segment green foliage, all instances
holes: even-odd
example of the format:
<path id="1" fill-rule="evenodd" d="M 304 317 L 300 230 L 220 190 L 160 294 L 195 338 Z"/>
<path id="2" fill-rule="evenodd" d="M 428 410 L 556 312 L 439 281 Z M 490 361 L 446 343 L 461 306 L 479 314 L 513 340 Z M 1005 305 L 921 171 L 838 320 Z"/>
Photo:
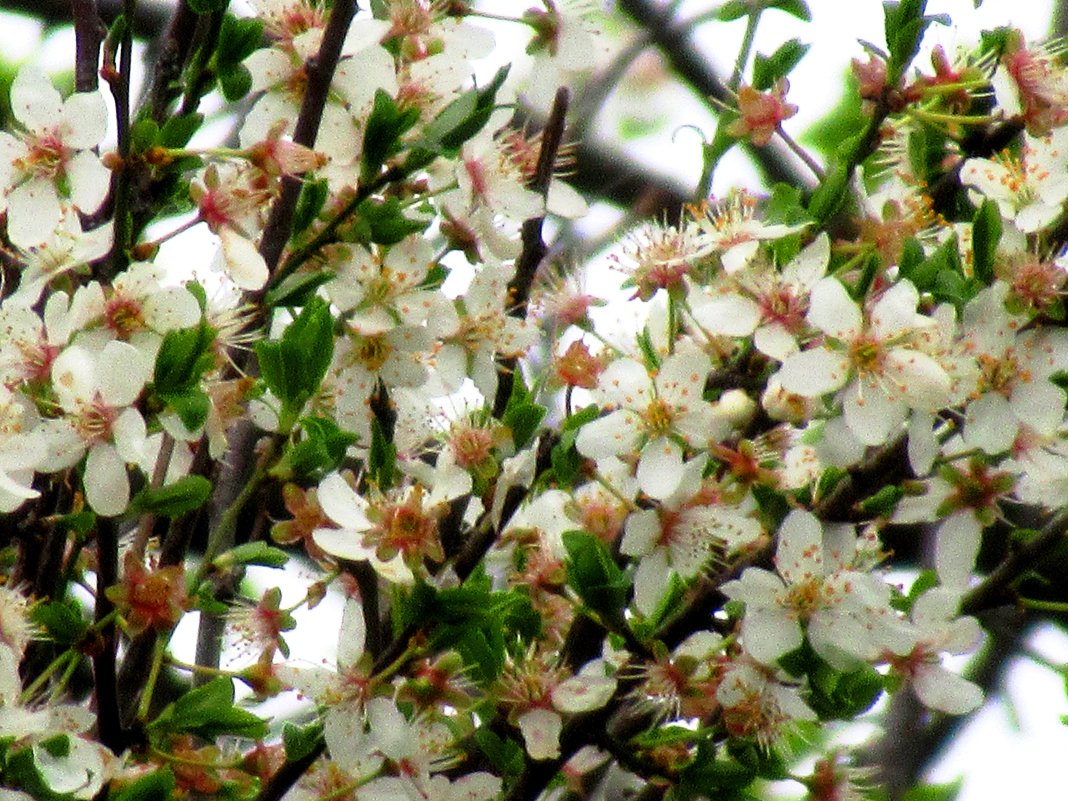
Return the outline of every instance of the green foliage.
<path id="1" fill-rule="evenodd" d="M 188 0 L 189 9 L 199 15 L 209 14 L 219 11 L 225 10 L 230 0 Z"/>
<path id="2" fill-rule="evenodd" d="M 289 556 L 285 551 L 269 545 L 262 541 L 255 541 L 241 544 L 224 552 L 212 561 L 215 566 L 221 568 L 230 568 L 237 565 L 256 565 L 277 568 L 283 567 L 289 560 Z"/>
<path id="3" fill-rule="evenodd" d="M 334 346 L 333 327 L 334 322 L 327 303 L 318 297 L 311 297 L 299 315 L 286 328 L 279 339 L 258 342 L 255 347 L 264 383 L 282 404 L 279 420 L 280 431 L 287 432 L 291 429 L 305 403 L 317 392 L 331 361 Z"/>
<path id="4" fill-rule="evenodd" d="M 425 631 L 433 649 L 455 649 L 464 661 L 472 679 L 483 683 L 491 681 L 501 672 L 507 650 L 512 643 L 528 641 L 540 631 L 541 618 L 531 605 L 529 598 L 521 590 L 492 591 L 489 576 L 480 567 L 459 587 L 438 590 L 419 580 L 410 593 L 401 600 L 396 611 L 396 623 L 400 626 L 418 625 Z"/>
<path id="5" fill-rule="evenodd" d="M 372 436 L 368 457 L 367 469 L 370 480 L 377 485 L 380 489 L 385 490 L 392 486 L 397 476 L 396 460 L 397 454 L 396 446 L 386 434 L 378 419 L 374 418 L 371 422 Z"/>
<path id="6" fill-rule="evenodd" d="M 925 31 L 932 22 L 951 23 L 946 15 L 926 16 L 926 0 L 900 0 L 900 2 L 884 2 L 884 29 L 890 56 L 887 62 L 887 77 L 888 85 L 893 86 L 897 84 L 917 54 Z"/>
<path id="7" fill-rule="evenodd" d="M 838 103 L 823 117 L 808 128 L 800 138 L 801 142 L 827 156 L 834 154 L 840 143 L 854 135 L 856 131 L 865 129 L 869 120 L 863 110 L 857 82 L 851 71 L 847 71 L 844 77 L 845 90 Z"/>
<path id="8" fill-rule="evenodd" d="M 987 285 L 993 282 L 996 251 L 1002 232 L 1002 219 L 996 203 L 990 200 L 985 200 L 977 211 L 973 219 L 972 235 L 973 257 L 973 274 L 977 280 Z"/>
<path id="9" fill-rule="evenodd" d="M 485 125 L 496 106 L 496 94 L 507 77 L 509 69 L 507 65 L 498 70 L 494 77 L 486 86 L 472 89 L 445 107 L 423 130 L 417 147 L 430 153 L 454 154 L 462 144 L 477 135 Z M 416 153 L 413 157 L 417 162 L 427 156 Z"/>
<path id="10" fill-rule="evenodd" d="M 306 305 L 315 294 L 317 289 L 333 279 L 335 275 L 332 270 L 324 269 L 310 272 L 299 272 L 291 274 L 269 290 L 265 296 L 264 303 L 268 308 L 283 307 L 301 307 Z"/>
<path id="11" fill-rule="evenodd" d="M 144 487 L 130 502 L 129 513 L 133 515 L 151 514 L 162 517 L 175 518 L 200 508 L 207 500 L 213 489 L 212 481 L 202 476 L 196 475 L 186 475 L 171 483 L 158 487 Z"/>
<path id="12" fill-rule="evenodd" d="M 958 778 L 952 782 L 937 784 L 927 784 L 909 788 L 902 797 L 902 801 L 953 801 L 958 797 L 963 784 L 963 778 Z"/>
<path id="13" fill-rule="evenodd" d="M 248 711 L 234 706 L 234 689 L 232 679 L 220 675 L 201 687 L 193 689 L 170 704 L 146 728 L 151 737 L 188 733 L 212 741 L 223 734 L 259 741 L 268 735 L 268 727 L 266 721 Z"/>
<path id="14" fill-rule="evenodd" d="M 175 787 L 175 777 L 169 768 L 161 768 L 140 777 L 132 783 L 108 794 L 108 801 L 161 801 L 172 798 Z"/>
<path id="15" fill-rule="evenodd" d="M 769 57 L 759 53 L 754 57 L 752 85 L 758 90 L 765 91 L 771 88 L 776 81 L 787 76 L 808 52 L 810 45 L 802 44 L 799 39 L 794 38 L 787 41 L 777 48 Z"/>
<path id="16" fill-rule="evenodd" d="M 559 439 L 550 452 L 553 479 L 559 486 L 572 487 L 579 478 L 584 457 L 578 453 L 575 442 L 582 425 L 596 419 L 600 413 L 599 407 L 593 403 L 567 418 L 563 424 Z"/>
<path id="17" fill-rule="evenodd" d="M 89 623 L 85 618 L 82 605 L 71 599 L 61 601 L 44 601 L 34 605 L 30 612 L 30 619 L 49 640 L 61 646 L 70 646 L 79 643 L 88 631 Z"/>
<path id="18" fill-rule="evenodd" d="M 367 122 L 364 135 L 362 154 L 361 181 L 366 182 L 377 176 L 386 160 L 401 150 L 401 139 L 419 120 L 419 111 L 417 107 L 400 108 L 388 93 L 379 88 L 375 94 L 372 110 Z"/>
<path id="19" fill-rule="evenodd" d="M 672 798 L 682 801 L 694 801 L 711 796 L 717 799 L 737 799 L 744 798 L 739 793 L 750 785 L 757 777 L 756 767 L 744 763 L 729 755 L 718 754 L 714 745 L 707 741 L 699 742 L 695 758 L 680 772 L 679 779 L 672 793 Z"/>
<path id="20" fill-rule="evenodd" d="M 517 450 L 526 447 L 531 441 L 547 411 L 544 407 L 535 403 L 531 399 L 531 395 L 520 373 L 517 369 L 513 374 L 513 381 L 510 395 L 502 417 L 502 422 L 510 429 L 514 445 Z"/>
<path id="21" fill-rule="evenodd" d="M 483 726 L 474 732 L 474 739 L 479 748 L 489 760 L 495 769 L 501 772 L 506 777 L 516 777 L 522 772 L 524 765 L 524 752 L 522 747 L 514 740 L 510 738 L 502 738 L 487 727 Z"/>
<path id="22" fill-rule="evenodd" d="M 427 221 L 410 219 L 403 214 L 404 208 L 396 197 L 392 197 L 382 200 L 370 198 L 362 202 L 356 209 L 354 221 L 351 228 L 354 238 L 361 242 L 391 245 L 398 243 L 412 234 L 424 231 L 428 225 Z"/>
<path id="23" fill-rule="evenodd" d="M 626 605 L 630 590 L 630 581 L 616 563 L 603 542 L 590 533 L 578 530 L 565 532 L 561 537 L 566 551 L 567 584 L 581 598 L 585 605 L 606 619 L 617 623 L 622 621 L 622 611 Z"/>
<path id="24" fill-rule="evenodd" d="M 322 210 L 329 195 L 328 181 L 324 180 L 306 180 L 302 183 L 301 190 L 294 212 L 292 226 L 292 234 L 296 235 L 306 230 L 315 220 Z"/>
<path id="25" fill-rule="evenodd" d="M 321 722 L 315 721 L 306 725 L 301 726 L 288 722 L 284 724 L 282 732 L 282 739 L 287 760 L 291 762 L 301 760 L 312 753 L 323 739 L 323 726 Z"/>
<path id="26" fill-rule="evenodd" d="M 251 89 L 252 75 L 242 62 L 258 48 L 263 40 L 263 23 L 259 20 L 248 18 L 239 18 L 230 14 L 226 14 L 221 25 L 216 49 L 212 59 L 216 79 L 220 90 L 227 101 L 234 102 L 243 98 Z"/>
<path id="27" fill-rule="evenodd" d="M 153 392 L 160 400 L 174 411 L 187 429 L 196 430 L 204 423 L 210 410 L 210 400 L 200 387 L 202 376 L 215 365 L 214 347 L 217 333 L 215 329 L 202 320 L 195 328 L 173 330 L 166 333 L 156 355 L 152 383 Z"/>
<path id="28" fill-rule="evenodd" d="M 359 439 L 358 435 L 341 429 L 333 419 L 325 417 L 305 417 L 300 420 L 301 439 L 297 442 L 288 441 L 281 459 L 269 472 L 274 477 L 286 480 L 297 478 L 317 481 L 330 472 L 340 467 L 348 448 Z"/>
<path id="29" fill-rule="evenodd" d="M 897 504 L 905 494 L 898 486 L 891 485 L 883 487 L 874 494 L 860 502 L 859 507 L 866 517 L 887 517 L 892 514 Z"/>

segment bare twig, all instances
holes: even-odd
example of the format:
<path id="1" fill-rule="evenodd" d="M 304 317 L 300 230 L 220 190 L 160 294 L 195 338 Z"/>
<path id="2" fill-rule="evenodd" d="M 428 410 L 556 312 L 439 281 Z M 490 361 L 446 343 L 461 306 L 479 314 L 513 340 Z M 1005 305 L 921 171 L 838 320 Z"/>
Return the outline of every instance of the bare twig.
<path id="1" fill-rule="evenodd" d="M 76 37 L 75 74 L 75 92 L 92 92 L 98 87 L 98 66 L 100 50 L 106 31 L 98 13 L 96 0 L 71 0 L 70 5 Z"/>

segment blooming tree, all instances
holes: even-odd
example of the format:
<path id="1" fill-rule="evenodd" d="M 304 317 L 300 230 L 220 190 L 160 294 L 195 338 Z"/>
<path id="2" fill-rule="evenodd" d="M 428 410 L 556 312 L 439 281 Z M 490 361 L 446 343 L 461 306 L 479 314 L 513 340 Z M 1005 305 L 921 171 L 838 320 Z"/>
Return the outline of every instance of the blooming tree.
<path id="1" fill-rule="evenodd" d="M 982 706 L 985 686 L 950 660 L 1000 636 L 982 625 L 1011 605 L 1036 615 L 1068 609 L 1058 573 L 1068 521 L 1068 334 L 1065 330 L 1068 77 L 1059 46 L 1030 43 L 1009 27 L 985 32 L 977 46 L 916 57 L 933 17 L 922 0 L 883 3 L 888 40 L 858 49 L 848 101 L 821 125 L 835 146 L 808 152 L 790 135 L 789 75 L 807 48 L 793 39 L 768 56 L 749 52 L 763 13 L 810 19 L 803 0 L 733 0 L 689 23 L 637 0 L 619 3 L 658 45 L 689 25 L 749 20 L 736 68 L 718 92 L 694 202 L 612 232 L 607 246 L 633 327 L 621 326 L 590 286 L 572 222 L 612 189 L 586 182 L 575 140 L 634 54 L 632 42 L 615 55 L 598 4 L 545 0 L 508 18 L 466 0 L 255 0 L 240 10 L 224 0 L 180 0 L 155 39 L 143 87 L 132 82 L 145 9 L 76 0 L 70 6 L 77 45 L 72 92 L 33 62 L 13 70 L 0 146 L 0 509 L 5 533 L 0 591 L 0 796 L 4 799 L 316 799 L 759 798 L 780 781 L 813 799 L 898 798 L 906 788 L 872 747 L 842 750 L 833 733 L 881 703 L 914 705 L 928 730 Z M 741 147 L 783 179 L 708 197 L 721 158 Z M 497 64 L 490 22 L 524 32 L 534 67 L 527 77 Z M 210 254 L 174 267 L 191 228 L 214 237 Z M 304 628 L 325 645 L 317 655 L 290 646 Z M 545 114 L 536 83 L 547 76 L 560 83 Z M 300 576 L 297 598 L 264 574 Z M 325 599 L 344 607 L 334 631 Z"/>

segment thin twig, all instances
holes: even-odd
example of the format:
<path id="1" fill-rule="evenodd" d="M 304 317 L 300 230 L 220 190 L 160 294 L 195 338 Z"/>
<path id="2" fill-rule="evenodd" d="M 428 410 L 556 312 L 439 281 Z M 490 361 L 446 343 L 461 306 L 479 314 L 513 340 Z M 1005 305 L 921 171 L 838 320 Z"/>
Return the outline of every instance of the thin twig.
<path id="1" fill-rule="evenodd" d="M 76 38 L 75 73 L 75 92 L 92 92 L 98 88 L 98 65 L 101 45 L 106 34 L 106 29 L 99 16 L 96 0 L 71 0 L 70 4 Z"/>
<path id="2" fill-rule="evenodd" d="M 544 214 L 524 222 L 521 233 L 522 250 L 515 266 L 515 274 L 508 286 L 507 295 L 508 313 L 514 317 L 525 318 L 530 293 L 537 270 L 548 250 L 542 236 Z M 567 88 L 562 87 L 556 93 L 549 118 L 543 131 L 536 172 L 528 188 L 547 198 L 557 154 L 563 139 L 570 93 Z M 512 390 L 514 373 L 517 363 L 516 356 L 500 360 L 498 385 L 493 410 L 494 416 L 500 418 L 503 414 Z"/>

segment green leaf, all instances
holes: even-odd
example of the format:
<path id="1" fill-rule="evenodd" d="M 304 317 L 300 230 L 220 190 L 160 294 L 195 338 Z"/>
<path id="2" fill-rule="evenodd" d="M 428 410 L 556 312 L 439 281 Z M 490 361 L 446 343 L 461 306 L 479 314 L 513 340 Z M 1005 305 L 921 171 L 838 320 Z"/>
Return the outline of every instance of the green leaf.
<path id="1" fill-rule="evenodd" d="M 393 485 L 397 473 L 396 462 L 397 451 L 395 445 L 386 435 L 378 419 L 374 417 L 371 422 L 372 438 L 368 456 L 368 472 L 370 479 L 378 485 L 380 489 L 385 490 Z"/>
<path id="2" fill-rule="evenodd" d="M 221 71 L 231 66 L 239 64 L 260 46 L 264 39 L 264 25 L 260 20 L 253 18 L 239 18 L 231 14 L 226 14 L 221 25 L 214 59 L 217 70 Z"/>
<path id="3" fill-rule="evenodd" d="M 901 801 L 954 801 L 958 797 L 963 784 L 963 777 L 948 783 L 919 785 L 908 789 L 902 797 Z"/>
<path id="4" fill-rule="evenodd" d="M 262 541 L 255 541 L 241 544 L 222 553 L 212 561 L 214 565 L 221 568 L 227 568 L 237 565 L 257 565 L 278 568 L 282 567 L 289 561 L 289 555 L 283 550 L 269 545 Z"/>
<path id="5" fill-rule="evenodd" d="M 109 792 L 108 801 L 160 801 L 173 798 L 175 787 L 175 777 L 169 768 L 161 768 L 138 778 L 133 783 L 128 785 L 116 792 Z"/>
<path id="6" fill-rule="evenodd" d="M 292 234 L 298 234 L 306 230 L 315 220 L 321 211 L 328 196 L 328 184 L 326 179 L 320 180 L 305 180 L 302 185 L 300 194 L 294 212 L 292 226 Z"/>
<path id="7" fill-rule="evenodd" d="M 157 144 L 160 136 L 160 129 L 157 123 L 151 119 L 140 119 L 133 123 L 129 132 L 131 152 L 136 153 L 143 153 Z"/>
<path id="8" fill-rule="evenodd" d="M 145 487 L 131 500 L 130 511 L 133 515 L 152 514 L 162 517 L 175 518 L 199 508 L 206 502 L 213 488 L 212 482 L 203 476 L 187 475 L 172 483 L 159 487 Z"/>
<path id="9" fill-rule="evenodd" d="M 1002 234 L 1002 219 L 996 203 L 987 199 L 982 202 L 973 219 L 972 235 L 973 253 L 973 273 L 976 279 L 987 286 L 994 281 L 994 267 L 996 256 L 996 250 Z"/>
<path id="10" fill-rule="evenodd" d="M 802 44 L 799 39 L 794 38 L 784 43 L 770 56 L 765 56 L 759 53 L 755 57 L 753 67 L 753 79 L 752 84 L 757 90 L 766 91 L 772 87 L 778 79 L 786 77 L 806 54 L 811 45 Z"/>
<path id="11" fill-rule="evenodd" d="M 180 394 L 199 388 L 200 381 L 205 372 L 214 366 L 214 346 L 217 330 L 202 320 L 196 328 L 170 330 L 165 334 L 156 356 L 153 375 L 153 387 L 160 396 Z"/>
<path id="12" fill-rule="evenodd" d="M 211 408 L 210 398 L 203 390 L 189 390 L 175 393 L 161 393 L 160 397 L 178 416 L 184 426 L 190 431 L 197 431 L 206 421 Z"/>
<path id="13" fill-rule="evenodd" d="M 435 153 L 440 152 L 449 153 L 455 150 L 482 130 L 496 106 L 496 94 L 508 76 L 509 66 L 498 69 L 493 79 L 485 87 L 472 89 L 451 103 L 432 121 L 424 128 L 419 145 Z"/>
<path id="14" fill-rule="evenodd" d="M 266 721 L 248 711 L 234 706 L 234 688 L 231 678 L 220 676 L 203 685 L 188 692 L 170 704 L 147 727 L 149 734 L 164 734 L 189 733 L 211 741 L 225 734 L 255 740 L 265 739 L 269 731 Z"/>
<path id="15" fill-rule="evenodd" d="M 612 621 L 620 620 L 630 591 L 630 582 L 612 557 L 606 545 L 592 534 L 582 531 L 569 531 L 561 535 L 566 552 L 567 583 L 579 596 L 588 607 Z"/>
<path id="16" fill-rule="evenodd" d="M 866 665 L 853 672 L 838 672 L 820 659 L 818 665 L 809 673 L 810 685 L 810 693 L 806 700 L 811 708 L 824 720 L 829 719 L 851 720 L 871 708 L 884 690 L 884 678 L 873 668 Z"/>
<path id="17" fill-rule="evenodd" d="M 751 4 L 745 0 L 729 0 L 720 6 L 716 14 L 716 18 L 720 21 L 727 22 L 732 21 L 746 17 L 751 13 Z"/>
<path id="18" fill-rule="evenodd" d="M 282 731 L 282 739 L 287 760 L 291 762 L 298 761 L 311 754 L 317 748 L 323 737 L 323 726 L 321 722 L 315 721 L 303 726 L 299 726 L 290 722 L 284 723 Z"/>
<path id="19" fill-rule="evenodd" d="M 273 287 L 267 292 L 264 302 L 269 308 L 280 307 L 304 307 L 314 295 L 317 289 L 333 279 L 336 273 L 326 269 L 313 272 L 299 272 L 289 275 L 278 285 Z"/>
<path id="20" fill-rule="evenodd" d="M 375 94 L 372 110 L 366 125 L 363 142 L 361 180 L 366 182 L 377 176 L 386 160 L 401 149 L 400 141 L 402 136 L 415 125 L 419 117 L 419 111 L 416 107 L 400 108 L 386 91 L 378 89 Z"/>
<path id="21" fill-rule="evenodd" d="M 73 645 L 81 641 L 89 628 L 89 623 L 85 618 L 80 604 L 73 601 L 49 601 L 37 603 L 31 608 L 30 619 L 50 640 L 63 646 Z"/>
<path id="22" fill-rule="evenodd" d="M 359 439 L 358 435 L 341 429 L 332 419 L 324 417 L 305 417 L 300 420 L 302 437 L 298 443 L 289 442 L 281 459 L 270 471 L 271 476 L 285 480 L 298 478 L 318 481 L 326 474 L 338 468 L 346 455 L 347 448 Z"/>
<path id="23" fill-rule="evenodd" d="M 929 291 L 933 285 L 940 266 L 934 261 L 928 259 L 921 244 L 913 237 L 908 237 L 903 244 L 898 266 L 900 276 L 909 280 L 915 285 L 920 292 Z"/>
<path id="24" fill-rule="evenodd" d="M 767 3 L 766 8 L 770 9 L 774 8 L 785 12 L 803 21 L 811 21 L 812 17 L 811 12 L 807 4 L 804 0 L 773 0 Z"/>
<path id="25" fill-rule="evenodd" d="M 863 130 L 868 122 L 868 117 L 864 113 L 856 79 L 851 70 L 844 77 L 845 90 L 837 104 L 823 117 L 809 127 L 800 137 L 802 143 L 827 156 L 834 154 L 841 142 L 854 135 L 856 131 Z"/>
<path id="26" fill-rule="evenodd" d="M 879 491 L 865 499 L 859 505 L 861 510 L 867 517 L 887 517 L 893 512 L 904 493 L 899 487 L 891 485 L 883 487 Z"/>
<path id="27" fill-rule="evenodd" d="M 221 93 L 228 102 L 235 102 L 241 100 L 252 90 L 252 74 L 243 64 L 237 63 L 220 70 L 216 75 L 218 85 Z"/>
<path id="28" fill-rule="evenodd" d="M 521 774 L 524 766 L 524 750 L 517 742 L 510 738 L 502 738 L 492 731 L 486 726 L 482 726 L 474 732 L 474 740 L 496 770 L 507 777 L 513 777 Z"/>
<path id="29" fill-rule="evenodd" d="M 195 13 L 199 15 L 209 14 L 218 11 L 225 10 L 228 4 L 228 0 L 188 0 L 189 8 Z"/>
<path id="30" fill-rule="evenodd" d="M 383 200 L 370 198 L 362 202 L 356 209 L 356 215 L 353 225 L 353 233 L 361 242 L 388 245 L 396 244 L 412 234 L 424 231 L 429 223 L 425 220 L 414 220 L 405 216 L 399 198 L 390 197 Z"/>
<path id="31" fill-rule="evenodd" d="M 170 148 L 184 148 L 203 123 L 204 116 L 199 113 L 188 113 L 173 116 L 166 121 L 160 133 L 160 145 Z"/>
<path id="32" fill-rule="evenodd" d="M 520 373 L 516 370 L 513 374 L 513 382 L 509 399 L 502 417 L 502 421 L 511 431 L 513 442 L 517 450 L 524 448 L 532 439 L 546 413 L 546 408 L 530 401 L 531 396 Z"/>
<path id="33" fill-rule="evenodd" d="M 304 404 L 318 390 L 332 358 L 334 342 L 333 333 L 334 321 L 327 303 L 320 298 L 313 296 L 294 320 L 286 328 L 279 339 L 258 342 L 255 347 L 263 381 L 282 404 L 280 426 L 283 431 L 290 430 Z"/>

